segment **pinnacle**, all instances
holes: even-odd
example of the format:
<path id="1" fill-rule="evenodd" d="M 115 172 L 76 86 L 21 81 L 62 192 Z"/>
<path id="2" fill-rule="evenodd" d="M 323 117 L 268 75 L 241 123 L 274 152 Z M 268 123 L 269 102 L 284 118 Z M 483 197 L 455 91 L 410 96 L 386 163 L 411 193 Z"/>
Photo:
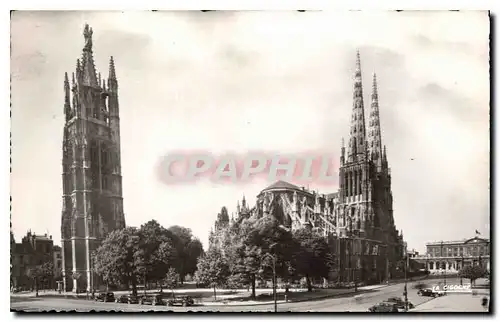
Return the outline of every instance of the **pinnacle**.
<path id="1" fill-rule="evenodd" d="M 359 71 L 361 70 L 360 57 L 359 48 L 356 52 L 356 70 Z"/>
<path id="2" fill-rule="evenodd" d="M 377 82 L 376 73 L 373 73 L 373 77 L 372 92 L 372 98 L 373 104 L 377 105 L 373 107 L 378 107 L 378 97 Z"/>
<path id="3" fill-rule="evenodd" d="M 111 80 L 116 80 L 116 74 L 115 69 L 113 56 L 110 57 L 109 68 L 109 75 L 108 79 Z"/>

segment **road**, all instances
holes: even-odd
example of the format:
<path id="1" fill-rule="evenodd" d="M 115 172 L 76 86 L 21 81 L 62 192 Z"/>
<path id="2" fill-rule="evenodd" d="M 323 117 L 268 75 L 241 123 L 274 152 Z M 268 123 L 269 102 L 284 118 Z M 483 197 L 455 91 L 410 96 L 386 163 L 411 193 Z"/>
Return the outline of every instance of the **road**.
<path id="1" fill-rule="evenodd" d="M 61 311 L 70 311 L 75 310 L 79 312 L 98 311 L 121 311 L 125 312 L 160 311 L 174 311 L 178 312 L 187 311 L 208 311 L 231 312 L 268 312 L 274 310 L 274 304 L 244 305 L 219 305 L 183 307 L 149 306 L 148 305 L 105 303 L 74 299 L 40 297 L 38 298 L 23 298 L 11 297 L 11 309 L 18 310 L 35 312 L 52 310 Z M 284 303 L 278 305 L 278 311 L 283 312 L 305 312 L 309 311 L 318 312 L 366 312 L 369 307 L 390 297 L 402 297 L 404 284 L 397 284 L 361 293 L 356 296 L 351 295 L 343 297 L 330 298 L 311 301 Z M 418 297 L 417 290 L 413 288 L 413 283 L 409 283 L 408 288 L 408 300 L 417 306 L 433 299 L 426 297 Z"/>

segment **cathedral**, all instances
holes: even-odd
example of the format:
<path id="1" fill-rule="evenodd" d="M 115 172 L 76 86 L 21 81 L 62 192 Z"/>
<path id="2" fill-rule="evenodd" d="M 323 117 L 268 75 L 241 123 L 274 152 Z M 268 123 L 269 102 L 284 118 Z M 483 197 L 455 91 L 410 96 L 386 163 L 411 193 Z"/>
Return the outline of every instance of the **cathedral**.
<path id="1" fill-rule="evenodd" d="M 84 290 L 91 291 L 99 287 L 99 278 L 93 274 L 92 263 L 92 254 L 109 232 L 126 227 L 123 209 L 120 151 L 120 136 L 118 92 L 118 85 L 113 57 L 110 58 L 108 80 L 101 78 L 101 73 L 97 74 L 93 59 L 92 42 L 92 29 L 86 24 L 83 33 L 85 42 L 81 59 L 77 59 L 75 72 L 71 75 L 71 83 L 66 72 L 64 80 L 64 111 L 65 119 L 63 139 L 63 151 L 62 164 L 63 198 L 61 230 L 62 246 L 62 270 L 64 290 L 76 292 Z"/>
<path id="2" fill-rule="evenodd" d="M 366 126 L 360 57 L 358 52 L 356 56 L 356 63 L 354 77 L 353 104 L 347 152 L 343 138 L 341 148 L 338 191 L 330 194 L 321 194 L 283 181 L 279 181 L 262 190 L 257 197 L 256 205 L 250 208 L 243 197 L 242 205 L 238 202 L 236 216 L 228 222 L 229 226 L 251 217 L 273 216 L 279 220 L 283 227 L 293 230 L 304 227 L 309 227 L 328 238 L 332 254 L 335 259 L 336 271 L 331 272 L 330 280 L 341 282 L 380 282 L 399 275 L 402 271 L 400 266 L 405 250 L 405 245 L 402 232 L 397 230 L 394 221 L 392 204 L 393 200 L 391 189 L 391 172 L 388 165 L 386 148 L 382 143 L 376 75 L 373 76 L 371 103 L 368 116 L 368 127 Z M 215 230 L 211 235 L 211 240 L 215 242 L 218 230 L 221 224 L 218 220 Z"/>

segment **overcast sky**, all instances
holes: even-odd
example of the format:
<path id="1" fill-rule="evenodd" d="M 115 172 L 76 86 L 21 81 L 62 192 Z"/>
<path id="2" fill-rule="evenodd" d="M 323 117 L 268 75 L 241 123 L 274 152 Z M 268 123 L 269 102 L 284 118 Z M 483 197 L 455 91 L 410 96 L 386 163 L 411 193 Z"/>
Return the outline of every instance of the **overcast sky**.
<path id="1" fill-rule="evenodd" d="M 17 240 L 29 229 L 37 233 L 49 232 L 60 245 L 62 179 L 63 89 L 64 72 L 72 73 L 84 47 L 83 26 L 88 22 L 94 31 L 94 57 L 98 70 L 107 78 L 109 56 L 114 56 L 119 88 L 124 209 L 127 224 L 137 226 L 153 218 L 166 227 L 176 224 L 188 227 L 207 245 L 209 230 L 222 205 L 234 210 L 243 193 L 252 205 L 260 190 L 270 183 L 260 182 L 244 185 L 214 185 L 206 181 L 191 185 L 169 186 L 159 181 L 157 167 L 162 156 L 176 148 L 243 153 L 249 150 L 296 151 L 324 150 L 338 157 L 342 137 L 348 138 L 352 104 L 353 74 L 356 48 L 360 50 L 365 103 L 369 107 L 372 73 L 377 72 L 383 142 L 387 147 L 389 164 L 392 169 L 395 222 L 412 248 L 424 251 L 425 242 L 473 237 L 476 228 L 484 235 L 489 234 L 489 20 L 486 12 L 398 12 L 371 14 L 366 13 L 280 12 L 137 12 L 133 13 L 47 12 L 16 12 L 12 13 L 12 224 Z M 321 186 L 321 193 L 335 192 L 335 184 L 330 187 Z"/>

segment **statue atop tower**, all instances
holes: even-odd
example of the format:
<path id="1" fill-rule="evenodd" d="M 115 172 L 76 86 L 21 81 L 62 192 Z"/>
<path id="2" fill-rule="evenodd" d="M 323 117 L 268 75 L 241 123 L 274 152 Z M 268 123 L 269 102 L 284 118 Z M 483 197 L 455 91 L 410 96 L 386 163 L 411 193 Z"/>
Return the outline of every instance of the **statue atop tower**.
<path id="1" fill-rule="evenodd" d="M 85 41 L 84 51 L 91 51 L 92 49 L 92 36 L 93 32 L 92 28 L 90 28 L 88 24 L 86 24 L 83 33 Z"/>

